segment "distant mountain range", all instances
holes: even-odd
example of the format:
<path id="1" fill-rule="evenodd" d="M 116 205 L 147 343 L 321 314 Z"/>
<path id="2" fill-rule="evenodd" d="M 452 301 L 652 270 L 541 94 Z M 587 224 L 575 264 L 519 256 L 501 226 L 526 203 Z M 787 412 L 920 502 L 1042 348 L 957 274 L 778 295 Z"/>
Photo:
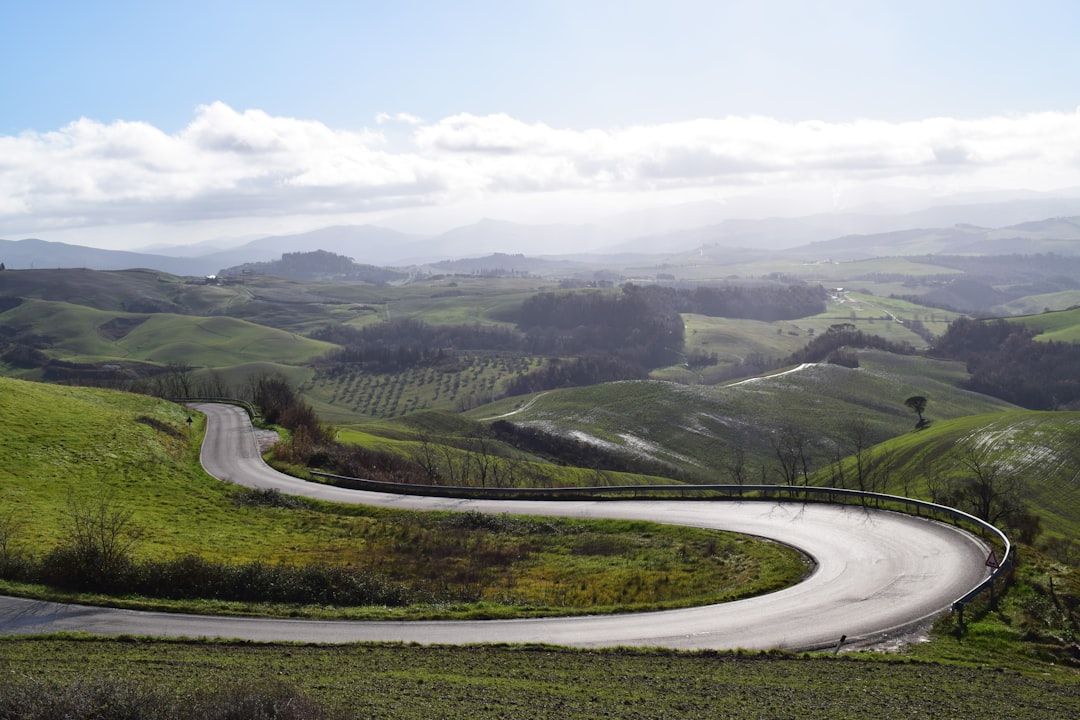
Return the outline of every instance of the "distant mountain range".
<path id="1" fill-rule="evenodd" d="M 231 267 L 277 260 L 285 253 L 322 250 L 348 257 L 364 265 L 404 267 L 498 253 L 567 258 L 583 255 L 639 254 L 656 256 L 675 255 L 710 247 L 775 252 L 806 258 L 856 259 L 896 255 L 1049 253 L 1080 255 L 1080 198 L 1039 198 L 1023 200 L 935 207 L 911 213 L 892 215 L 855 214 L 813 215 L 795 218 L 731 219 L 696 227 L 644 234 L 625 218 L 607 225 L 528 225 L 488 219 L 435 235 L 408 234 L 373 225 L 328 227 L 305 233 L 262 237 L 228 249 L 215 249 L 203 243 L 204 254 L 190 256 L 190 249 L 155 248 L 155 252 L 114 251 L 39 240 L 0 240 L 0 261 L 9 269 L 46 268 L 84 268 L 102 270 L 148 268 L 183 276 L 211 275 Z M 698 202 L 686 212 L 698 220 L 710 217 L 709 208 Z"/>

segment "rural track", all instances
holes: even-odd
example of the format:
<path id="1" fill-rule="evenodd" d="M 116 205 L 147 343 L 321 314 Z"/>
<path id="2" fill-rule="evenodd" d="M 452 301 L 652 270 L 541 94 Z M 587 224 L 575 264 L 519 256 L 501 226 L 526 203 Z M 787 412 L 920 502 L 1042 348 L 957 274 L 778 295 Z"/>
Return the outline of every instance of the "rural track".
<path id="1" fill-rule="evenodd" d="M 208 426 L 200 458 L 206 471 L 222 481 L 332 501 L 421 510 L 449 510 L 594 518 L 628 518 L 727 530 L 769 538 L 798 548 L 814 561 L 814 569 L 803 582 L 770 594 L 718 605 L 636 614 L 479 621 L 333 621 L 223 617 L 135 611 L 0 597 L 0 635 L 81 632 L 105 636 L 126 635 L 330 643 L 361 641 L 392 641 L 430 644 L 541 643 L 588 647 L 613 646 L 653 646 L 680 649 L 821 649 L 835 646 L 843 635 L 848 645 L 863 646 L 893 641 L 942 612 L 985 577 L 987 547 L 971 535 L 952 526 L 921 518 L 852 506 L 754 501 L 516 501 L 431 498 L 356 491 L 304 482 L 273 470 L 261 460 L 246 412 L 235 406 L 200 403 L 194 407 L 206 414 Z"/>

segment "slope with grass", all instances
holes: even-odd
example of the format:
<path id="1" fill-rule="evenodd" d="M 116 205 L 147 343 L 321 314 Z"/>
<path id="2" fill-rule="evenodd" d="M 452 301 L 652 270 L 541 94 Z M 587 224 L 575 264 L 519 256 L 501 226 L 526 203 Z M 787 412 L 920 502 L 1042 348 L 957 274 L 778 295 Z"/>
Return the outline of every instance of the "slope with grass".
<path id="1" fill-rule="evenodd" d="M 161 364 L 178 363 L 194 366 L 224 367 L 248 362 L 263 361 L 298 364 L 323 354 L 336 346 L 287 332 L 228 317 L 201 317 L 164 313 L 142 314 L 105 311 L 64 302 L 28 300 L 0 315 L 0 323 L 14 327 L 34 328 L 46 338 L 45 354 L 59 359 L 77 362 L 142 361 Z"/>
<path id="2" fill-rule="evenodd" d="M 786 431 L 807 438 L 812 466 L 820 466 L 848 453 L 846 445 L 853 426 L 860 423 L 868 427 L 868 441 L 879 442 L 912 429 L 916 419 L 903 400 L 917 394 L 929 398 L 928 417 L 953 418 L 1012 407 L 995 399 L 958 389 L 954 384 L 967 374 L 962 364 L 868 350 L 858 352 L 860 367 L 855 369 L 825 364 L 804 366 L 722 386 L 686 386 L 668 382 L 634 381 L 551 391 L 528 403 L 522 398 L 505 399 L 465 414 L 476 419 L 508 415 L 505 420 L 586 441 L 613 450 L 665 462 L 702 482 L 728 482 L 736 454 L 741 452 L 746 482 L 777 481 L 775 441 Z"/>
<path id="3" fill-rule="evenodd" d="M 1030 295 L 1004 304 L 992 310 L 993 314 L 1008 316 L 1031 315 L 1044 312 L 1069 309 L 1080 306 L 1080 290 L 1066 290 L 1057 292 Z"/>
<path id="4" fill-rule="evenodd" d="M 1010 322 L 1020 323 L 1038 332 L 1036 339 L 1042 341 L 1050 341 L 1072 343 L 1080 342 L 1080 307 L 1074 307 L 1069 309 L 1010 318 Z"/>
<path id="5" fill-rule="evenodd" d="M 978 458 L 985 466 L 997 469 L 1003 479 L 1017 479 L 1023 482 L 1025 500 L 1041 518 L 1043 530 L 1064 537 L 1077 537 L 1080 533 L 1080 412 L 1044 412 L 1013 409 L 995 413 L 936 420 L 924 429 L 906 433 L 883 443 L 874 449 L 874 463 L 887 459 L 891 467 L 889 492 L 930 499 L 940 488 L 929 487 L 935 482 L 942 484 L 972 474 L 960 461 L 969 448 L 979 453 Z M 816 479 L 822 484 L 827 482 L 828 473 L 820 473 Z"/>

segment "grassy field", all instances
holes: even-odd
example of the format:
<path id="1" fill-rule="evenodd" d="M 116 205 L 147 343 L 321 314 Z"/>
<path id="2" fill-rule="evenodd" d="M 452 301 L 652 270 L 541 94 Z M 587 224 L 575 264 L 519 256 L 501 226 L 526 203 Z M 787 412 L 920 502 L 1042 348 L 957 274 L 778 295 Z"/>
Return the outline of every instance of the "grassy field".
<path id="1" fill-rule="evenodd" d="M 36 640 L 0 639 L 0 691 L 15 678 L 39 678 L 43 684 L 68 685 L 96 677 L 148 688 L 161 688 L 165 697 L 195 699 L 220 694 L 236 686 L 270 689 L 265 692 L 305 699 L 331 717 L 426 718 L 441 717 L 498 718 L 762 718 L 929 718 L 994 717 L 1072 720 L 1080 703 L 1080 678 L 1075 671 L 1049 667 L 1039 672 L 996 671 L 986 668 L 936 664 L 888 656 L 871 658 L 666 652 L 635 650 L 580 651 L 548 647 L 429 647 L 410 645 L 291 646 L 167 641 L 68 639 Z"/>
<path id="2" fill-rule="evenodd" d="M 1032 315 L 1010 318 L 1010 322 L 1017 322 L 1039 331 L 1036 339 L 1047 342 L 1051 341 L 1069 343 L 1080 342 L 1080 307 L 1066 310 L 1047 312 Z"/>
<path id="3" fill-rule="evenodd" d="M 798 554 L 779 546 L 707 531 L 653 524 L 551 520 L 472 523 L 454 513 L 427 514 L 308 502 L 287 505 L 252 501 L 242 490 L 210 478 L 197 466 L 198 423 L 189 431 L 185 409 L 143 396 L 0 379 L 0 402 L 4 408 L 0 492 L 7 547 L 39 555 L 63 540 L 75 506 L 95 508 L 105 500 L 115 509 L 132 513 L 131 525 L 142 534 L 134 551 L 137 558 L 169 558 L 191 554 L 219 561 L 339 565 L 376 572 L 395 581 L 469 589 L 475 602 L 452 606 L 342 609 L 257 607 L 207 602 L 194 607 L 170 601 L 124 600 L 130 606 L 261 614 L 363 616 L 513 616 L 625 610 L 705 603 L 768 591 L 799 579 L 806 568 Z M 4 591 L 57 597 L 44 589 L 4 586 Z"/>

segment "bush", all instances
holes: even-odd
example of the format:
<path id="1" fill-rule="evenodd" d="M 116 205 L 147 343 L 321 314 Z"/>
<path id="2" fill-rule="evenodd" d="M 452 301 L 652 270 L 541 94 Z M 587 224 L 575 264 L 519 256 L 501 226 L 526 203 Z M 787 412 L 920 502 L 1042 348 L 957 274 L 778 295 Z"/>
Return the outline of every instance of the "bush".
<path id="1" fill-rule="evenodd" d="M 80 592 L 113 592 L 122 591 L 130 581 L 133 566 L 129 557 L 106 558 L 94 546 L 80 543 L 65 543 L 55 548 L 44 556 L 36 573 L 37 579 L 46 584 L 66 590 Z"/>

